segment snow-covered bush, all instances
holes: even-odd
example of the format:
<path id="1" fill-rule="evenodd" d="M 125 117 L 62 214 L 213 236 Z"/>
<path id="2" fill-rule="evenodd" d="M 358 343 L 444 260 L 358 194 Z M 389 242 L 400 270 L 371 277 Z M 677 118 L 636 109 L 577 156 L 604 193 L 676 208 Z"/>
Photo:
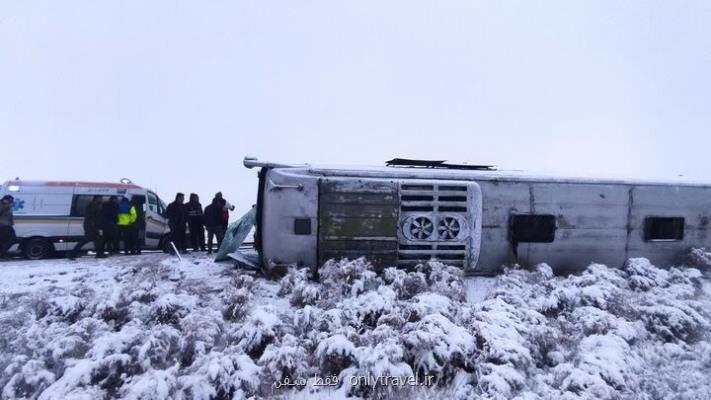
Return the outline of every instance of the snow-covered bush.
<path id="1" fill-rule="evenodd" d="M 286 334 L 274 343 L 268 345 L 259 360 L 259 364 L 264 366 L 264 373 L 268 378 L 269 381 L 280 381 L 287 377 L 293 382 L 299 377 L 307 376 L 309 372 L 309 355 L 307 349 L 300 343 L 299 339 L 292 335 Z"/>
<path id="2" fill-rule="evenodd" d="M 72 322 L 76 321 L 86 305 L 85 301 L 81 298 L 71 295 L 59 295 L 47 293 L 42 296 L 36 298 L 33 304 L 33 308 L 37 319 L 41 319 L 47 317 L 57 317 L 68 322 Z"/>
<path id="3" fill-rule="evenodd" d="M 406 324 L 403 328 L 402 340 L 406 357 L 415 370 L 436 376 L 439 381 L 446 382 L 452 379 L 458 370 L 472 371 L 473 366 L 472 362 L 475 350 L 475 341 L 473 335 L 465 328 L 457 325 L 437 312 L 426 316 L 417 322 Z"/>
<path id="4" fill-rule="evenodd" d="M 224 303 L 223 315 L 225 320 L 240 320 L 244 318 L 248 311 L 248 307 L 249 303 L 252 298 L 252 293 L 245 287 L 236 288 L 229 287 L 223 295 Z"/>
<path id="5" fill-rule="evenodd" d="M 2 391 L 2 399 L 8 399 L 19 398 L 34 399 L 55 381 L 55 375 L 47 370 L 43 362 L 39 360 L 32 360 L 25 356 L 16 356 L 12 363 L 4 369 L 3 374 L 9 377 L 8 381 L 5 385 Z"/>
<path id="6" fill-rule="evenodd" d="M 298 269 L 292 266 L 287 272 L 284 277 L 280 281 L 280 286 L 279 290 L 278 295 L 283 296 L 291 294 L 295 286 L 300 283 L 305 282 L 309 280 L 308 275 L 308 268 L 302 268 Z"/>
<path id="7" fill-rule="evenodd" d="M 277 336 L 281 323 L 280 319 L 270 307 L 262 306 L 258 306 L 253 309 L 248 316 L 245 321 L 236 331 L 235 336 L 239 343 L 239 346 L 254 359 L 258 359 L 262 354 L 267 345 L 273 342 Z"/>
<path id="8" fill-rule="evenodd" d="M 189 314 L 180 321 L 181 339 L 181 363 L 184 365 L 189 365 L 196 354 L 201 355 L 206 353 L 217 347 L 224 346 L 226 340 L 224 336 L 224 322 L 222 319 L 222 314 L 216 310 L 204 310 L 200 312 L 194 311 Z"/>
<path id="9" fill-rule="evenodd" d="M 359 258 L 354 260 L 342 259 L 338 261 L 330 260 L 325 263 L 319 270 L 321 285 L 332 301 L 337 301 L 345 297 L 351 297 L 366 292 L 377 289 L 380 283 L 373 269 L 372 265 L 367 262 L 365 258 Z"/>
<path id="10" fill-rule="evenodd" d="M 293 306 L 301 307 L 307 305 L 316 305 L 321 297 L 321 290 L 318 285 L 307 281 L 299 281 L 294 287 L 291 296 L 290 301 Z"/>
<path id="11" fill-rule="evenodd" d="M 211 352 L 197 359 L 193 365 L 184 372 L 186 373 L 178 378 L 179 390 L 175 397 L 176 399 L 195 400 L 228 399 L 245 399 L 254 394 L 259 384 L 259 367 L 253 362 L 251 358 L 235 347 L 229 347 L 220 352 Z"/>
<path id="12" fill-rule="evenodd" d="M 177 365 L 166 369 L 149 369 L 143 374 L 131 376 L 121 388 L 120 393 L 121 398 L 129 400 L 162 400 L 176 397 L 176 392 L 178 389 L 178 381 L 179 369 Z"/>
<path id="13" fill-rule="evenodd" d="M 704 248 L 695 248 L 690 250 L 688 256 L 686 257 L 688 265 L 701 269 L 705 271 L 711 271 L 711 253 L 707 252 Z"/>
<path id="14" fill-rule="evenodd" d="M 711 390 L 711 303 L 708 277 L 695 268 L 680 267 L 661 269 L 642 259 L 631 259 L 621 269 L 595 264 L 578 274 L 557 277 L 545 263 L 529 270 L 514 265 L 493 281 L 489 294 L 472 303 L 465 302 L 466 280 L 459 269 L 431 261 L 407 271 L 393 268 L 377 271 L 363 259 L 331 261 L 322 268 L 320 282 L 311 278 L 309 270 L 292 268 L 278 283 L 219 266 L 169 260 L 117 267 L 103 279 L 83 278 L 58 286 L 48 285 L 22 292 L 0 295 L 0 391 L 3 399 L 94 399 L 98 398 L 163 399 L 283 398 L 288 399 L 356 397 L 418 400 L 434 398 L 471 399 L 618 399 L 705 398 Z M 351 379 L 364 377 L 426 375 L 434 378 L 434 386 L 385 385 L 380 381 L 352 386 Z M 306 390 L 277 388 L 276 381 L 308 379 Z M 340 386 L 316 388 L 313 377 L 339 376 Z"/>
<path id="15" fill-rule="evenodd" d="M 290 268 L 285 276 L 281 279 L 280 284 L 279 295 L 290 295 L 290 302 L 293 306 L 300 307 L 308 305 L 315 305 L 321 297 L 320 289 L 318 285 L 314 283 L 308 278 L 309 270 L 305 268 L 298 269 L 294 268 Z"/>
<path id="16" fill-rule="evenodd" d="M 174 326 L 160 324 L 153 327 L 139 345 L 133 349 L 136 353 L 134 355 L 145 371 L 151 368 L 161 369 L 165 369 L 176 363 L 179 357 L 181 334 Z"/>
<path id="17" fill-rule="evenodd" d="M 401 341 L 392 332 L 391 334 L 380 338 L 380 340 L 374 341 L 374 345 L 361 347 L 356 350 L 357 356 L 357 367 L 353 367 L 343 372 L 341 376 L 347 379 L 357 379 L 357 377 L 368 376 L 380 377 L 381 376 L 396 376 L 405 377 L 414 376 L 414 372 L 410 366 L 405 360 L 405 355 Z M 401 391 L 404 388 L 398 386 L 392 387 L 375 382 L 374 386 L 366 385 L 351 387 L 351 394 L 368 398 L 389 398 L 393 393 Z"/>
<path id="18" fill-rule="evenodd" d="M 151 304 L 150 319 L 156 323 L 165 324 L 172 324 L 177 325 L 182 317 L 188 314 L 190 310 L 194 305 L 194 299 L 186 295 L 177 295 L 172 293 L 168 293 L 161 296 Z"/>
<path id="19" fill-rule="evenodd" d="M 466 300 L 466 293 L 462 279 L 463 275 L 462 269 L 457 267 L 446 265 L 440 262 L 429 262 L 416 267 L 419 271 L 425 274 L 428 284 L 428 290 L 448 297 L 453 300 L 462 301 Z"/>
<path id="20" fill-rule="evenodd" d="M 382 274 L 382 278 L 385 284 L 390 285 L 393 290 L 397 293 L 399 299 L 403 300 L 407 300 L 427 290 L 428 288 L 427 278 L 424 273 L 418 271 L 410 272 L 406 272 L 402 270 L 391 267 L 385 269 Z"/>
<path id="21" fill-rule="evenodd" d="M 346 368 L 353 364 L 357 359 L 355 346 L 347 337 L 342 334 L 337 334 L 323 340 L 316 348 L 316 356 L 318 360 L 320 370 L 324 376 L 331 375 L 337 375 Z"/>

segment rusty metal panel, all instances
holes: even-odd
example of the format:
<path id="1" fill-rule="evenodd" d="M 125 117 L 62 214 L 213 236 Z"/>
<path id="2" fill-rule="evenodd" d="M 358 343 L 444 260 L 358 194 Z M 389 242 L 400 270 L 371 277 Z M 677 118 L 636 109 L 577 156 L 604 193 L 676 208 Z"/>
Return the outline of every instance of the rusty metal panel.
<path id="1" fill-rule="evenodd" d="M 329 240 L 333 240 L 337 238 L 361 238 L 365 237 L 374 238 L 380 237 L 386 240 L 392 238 L 394 239 L 396 234 L 397 219 L 392 217 L 386 218 L 379 218 L 363 217 L 352 214 L 348 217 L 333 217 L 321 214 L 320 221 L 321 226 L 320 231 L 323 237 Z"/>
<path id="2" fill-rule="evenodd" d="M 320 204 L 342 205 L 347 204 L 354 204 L 358 205 L 369 204 L 377 205 L 388 204 L 392 204 L 395 200 L 397 196 L 396 193 L 375 193 L 353 192 L 336 192 L 330 191 L 324 192 L 323 185 L 320 197 Z"/>
<path id="3" fill-rule="evenodd" d="M 318 256 L 320 265 L 329 259 L 356 258 L 366 255 L 370 262 L 379 267 L 395 266 L 397 262 L 398 193 L 395 182 L 390 181 L 345 179 L 322 180 L 320 184 L 319 209 L 319 233 Z"/>
<path id="4" fill-rule="evenodd" d="M 333 203 L 328 201 L 324 201 L 322 196 L 322 215 L 334 218 L 347 218 L 356 215 L 365 218 L 397 218 L 397 210 L 393 208 L 393 204 L 347 203 Z"/>

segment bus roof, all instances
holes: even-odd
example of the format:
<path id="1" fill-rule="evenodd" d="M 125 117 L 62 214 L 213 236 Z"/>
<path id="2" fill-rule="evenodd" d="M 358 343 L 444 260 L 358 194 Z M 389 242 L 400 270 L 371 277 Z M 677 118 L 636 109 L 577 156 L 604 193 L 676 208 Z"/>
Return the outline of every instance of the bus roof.
<path id="1" fill-rule="evenodd" d="M 518 170 L 503 170 L 490 166 L 471 166 L 464 164 L 455 164 L 453 168 L 436 168 L 440 166 L 450 166 L 442 161 L 431 161 L 400 159 L 389 160 L 392 166 L 334 165 L 291 164 L 259 161 L 256 157 L 245 157 L 243 163 L 246 168 L 262 167 L 280 169 L 290 169 L 305 174 L 315 175 L 372 178 L 421 179 L 444 179 L 474 181 L 478 180 L 491 181 L 558 183 L 598 184 L 640 186 L 666 186 L 711 188 L 711 182 L 692 179 L 682 176 L 664 179 L 623 178 L 616 176 L 569 174 L 557 172 L 535 173 Z M 396 165 L 391 163 L 398 160 L 402 162 Z"/>
<path id="2" fill-rule="evenodd" d="M 613 176 L 597 175 L 569 174 L 553 172 L 534 173 L 530 172 L 513 170 L 473 170 L 406 167 L 384 166 L 349 166 L 325 165 L 306 165 L 291 167 L 302 170 L 306 173 L 327 176 L 351 176 L 379 178 L 422 179 L 480 180 L 487 181 L 502 181 L 556 183 L 601 184 L 616 185 L 710 187 L 711 182 L 692 179 L 682 176 L 664 179 L 624 178 Z"/>

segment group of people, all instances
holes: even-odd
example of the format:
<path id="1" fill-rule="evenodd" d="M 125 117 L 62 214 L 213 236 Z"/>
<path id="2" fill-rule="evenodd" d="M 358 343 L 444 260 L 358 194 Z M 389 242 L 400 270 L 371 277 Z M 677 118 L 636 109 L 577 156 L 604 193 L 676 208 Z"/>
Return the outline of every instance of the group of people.
<path id="1" fill-rule="evenodd" d="M 68 254 L 69 259 L 75 259 L 83 247 L 93 241 L 96 258 L 104 258 L 110 255 L 119 253 L 121 241 L 125 254 L 140 254 L 145 230 L 145 218 L 142 198 L 135 197 L 131 200 L 125 197 L 110 196 L 106 202 L 101 195 L 95 195 L 83 211 L 84 217 L 83 225 L 84 236 Z M 187 253 L 188 243 L 194 251 L 206 251 L 211 254 L 215 238 L 218 250 L 228 227 L 229 214 L 235 207 L 222 197 L 222 193 L 218 192 L 207 207 L 203 209 L 197 194 L 192 193 L 188 202 L 184 204 L 184 195 L 178 192 L 175 201 L 169 204 L 166 210 L 173 243 L 180 252 Z M 13 207 L 14 198 L 9 194 L 1 198 L 0 213 L 0 258 L 7 258 L 7 252 L 16 240 L 14 228 Z M 186 228 L 189 232 L 189 243 L 186 233 Z M 207 230 L 207 242 L 205 236 Z"/>
<path id="2" fill-rule="evenodd" d="M 120 252 L 120 244 L 122 241 L 125 255 L 141 253 L 142 241 L 140 232 L 145 229 L 145 222 L 143 206 L 140 198 L 135 197 L 131 200 L 123 196 L 119 201 L 118 196 L 110 196 L 108 200 L 103 202 L 103 196 L 95 195 L 84 211 L 84 219 L 83 226 L 85 235 L 68 254 L 69 259 L 74 259 L 84 245 L 90 242 L 94 242 L 94 248 L 97 258 L 103 258 Z"/>
<path id="3" fill-rule="evenodd" d="M 14 229 L 13 204 L 14 200 L 12 195 L 5 195 L 0 202 L 0 259 L 7 258 L 7 253 L 11 246 L 15 243 L 16 237 Z"/>
<path id="4" fill-rule="evenodd" d="M 184 203 L 184 193 L 177 193 L 173 202 L 169 204 L 166 210 L 171 234 L 171 239 L 178 250 L 183 253 L 187 253 L 188 241 L 194 251 L 207 251 L 208 254 L 212 253 L 213 239 L 216 239 L 218 250 L 227 230 L 229 219 L 229 214 L 235 207 L 222 197 L 222 193 L 218 191 L 209 205 L 203 209 L 197 194 L 191 193 L 188 203 Z M 205 237 L 205 229 L 207 233 L 207 248 Z M 189 239 L 186 234 L 186 227 L 189 232 Z"/>

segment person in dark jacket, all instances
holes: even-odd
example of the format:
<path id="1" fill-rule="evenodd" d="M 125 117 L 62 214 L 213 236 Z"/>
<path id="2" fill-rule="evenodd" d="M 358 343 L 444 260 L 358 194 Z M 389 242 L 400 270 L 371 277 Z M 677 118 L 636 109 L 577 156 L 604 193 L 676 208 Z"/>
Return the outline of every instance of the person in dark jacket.
<path id="1" fill-rule="evenodd" d="M 10 195 L 5 195 L 0 202 L 0 259 L 7 258 L 7 253 L 10 248 L 15 243 L 16 237 L 14 226 L 13 206 L 14 198 Z"/>
<path id="2" fill-rule="evenodd" d="M 132 196 L 132 203 L 136 210 L 137 216 L 135 226 L 135 246 L 133 249 L 133 254 L 141 254 L 141 250 L 145 244 L 146 221 L 144 208 L 145 202 L 145 198 L 142 196 Z"/>
<path id="3" fill-rule="evenodd" d="M 124 251 L 126 255 L 133 254 L 136 246 L 137 234 L 136 224 L 137 216 L 136 207 L 128 199 L 124 197 L 119 204 L 118 221 L 118 226 L 121 238 L 124 244 Z"/>
<path id="4" fill-rule="evenodd" d="M 202 206 L 199 201 L 199 197 L 196 193 L 191 193 L 189 202 L 185 205 L 188 221 L 188 225 L 190 233 L 191 243 L 193 251 L 198 251 L 198 249 L 205 252 L 205 240 L 203 214 Z"/>
<path id="5" fill-rule="evenodd" d="M 97 259 L 98 258 L 104 258 L 107 256 L 104 252 L 104 242 L 100 228 L 104 224 L 102 220 L 103 218 L 102 197 L 97 195 L 93 197 L 92 202 L 86 207 L 85 211 L 83 224 L 84 232 L 84 236 L 69 253 L 68 256 L 71 259 L 75 259 L 78 253 L 84 245 L 93 241 Z"/>
<path id="6" fill-rule="evenodd" d="M 168 217 L 172 240 L 175 245 L 180 252 L 185 253 L 186 251 L 185 234 L 187 218 L 184 202 L 184 193 L 176 193 L 175 201 L 169 204 L 166 209 L 166 215 Z"/>
<path id="7" fill-rule="evenodd" d="M 118 218 L 119 208 L 117 196 L 110 196 L 109 200 L 101 205 L 102 223 L 99 227 L 103 232 L 103 237 L 106 247 L 106 251 L 110 254 L 115 254 L 119 252 L 120 236 L 118 226 Z"/>
<path id="8" fill-rule="evenodd" d="M 210 205 L 207 206 L 204 211 L 204 223 L 207 230 L 207 252 L 209 255 L 212 251 L 213 237 L 216 237 L 217 241 L 217 248 L 218 250 L 224 237 L 223 224 L 223 206 L 221 201 L 216 196 Z"/>

